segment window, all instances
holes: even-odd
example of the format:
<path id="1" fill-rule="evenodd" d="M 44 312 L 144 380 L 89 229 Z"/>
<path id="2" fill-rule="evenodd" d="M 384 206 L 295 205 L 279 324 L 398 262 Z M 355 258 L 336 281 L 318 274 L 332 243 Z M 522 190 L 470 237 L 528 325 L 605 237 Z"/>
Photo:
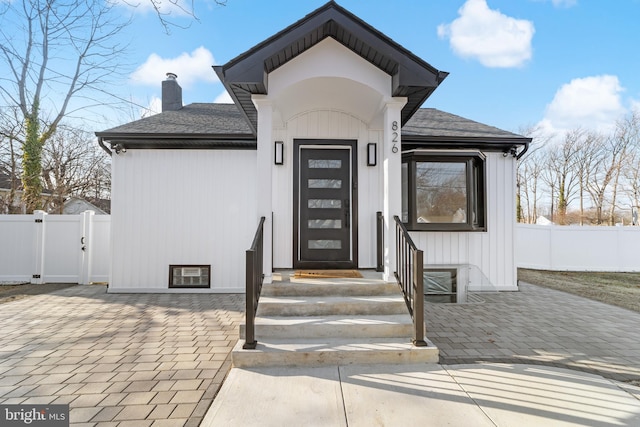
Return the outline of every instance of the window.
<path id="1" fill-rule="evenodd" d="M 409 230 L 460 231 L 486 231 L 485 215 L 485 157 L 479 152 L 451 152 L 451 153 L 416 150 L 402 154 L 402 209 L 403 221 Z"/>
<path id="2" fill-rule="evenodd" d="M 169 288 L 210 288 L 210 265 L 169 265 Z"/>

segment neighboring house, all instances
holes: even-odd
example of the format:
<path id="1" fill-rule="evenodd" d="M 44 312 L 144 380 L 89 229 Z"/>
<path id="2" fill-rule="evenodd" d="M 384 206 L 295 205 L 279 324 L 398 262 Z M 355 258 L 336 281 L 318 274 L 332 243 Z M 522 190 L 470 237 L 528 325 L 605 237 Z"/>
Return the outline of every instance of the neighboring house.
<path id="1" fill-rule="evenodd" d="M 9 213 L 9 206 L 11 186 L 11 176 L 1 169 L 0 170 L 0 214 L 5 214 Z M 19 203 L 19 199 L 18 192 L 16 192 L 13 205 L 15 206 Z"/>
<path id="2" fill-rule="evenodd" d="M 96 199 L 88 200 L 78 197 L 73 196 L 66 200 L 63 207 L 63 214 L 79 214 L 86 211 L 92 211 L 99 215 L 107 215 L 110 211 L 110 200 Z"/>
<path id="3" fill-rule="evenodd" d="M 332 1 L 222 66 L 213 68 L 236 104 L 182 104 L 181 89 L 173 74 L 163 83 L 163 113 L 97 133 L 104 150 L 112 151 L 112 250 L 109 292 L 243 292 L 245 279 L 245 251 L 250 246 L 260 217 L 265 216 L 264 255 L 265 281 L 270 282 L 272 270 L 299 268 L 348 268 L 371 269 L 377 267 L 377 211 L 383 214 L 383 278 L 394 282 L 396 244 L 394 216 L 402 218 L 424 255 L 427 268 L 475 265 L 497 289 L 515 290 L 517 281 L 514 254 L 516 156 L 525 152 L 531 139 L 421 105 L 447 76 L 336 4 Z"/>
<path id="4" fill-rule="evenodd" d="M 545 216 L 541 215 L 537 217 L 535 224 L 540 225 L 554 225 L 554 223 L 548 218 Z"/>

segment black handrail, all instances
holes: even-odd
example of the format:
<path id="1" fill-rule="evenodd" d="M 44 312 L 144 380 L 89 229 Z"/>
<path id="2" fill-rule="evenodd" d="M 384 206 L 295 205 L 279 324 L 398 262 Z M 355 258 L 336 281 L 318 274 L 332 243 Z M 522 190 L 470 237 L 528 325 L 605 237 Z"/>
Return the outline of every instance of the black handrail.
<path id="1" fill-rule="evenodd" d="M 263 244 L 264 240 L 263 235 L 265 217 L 261 217 L 251 248 L 246 251 L 246 301 L 245 324 L 245 342 L 242 349 L 255 349 L 257 344 L 255 337 L 255 318 L 264 278 L 263 263 Z"/>
<path id="2" fill-rule="evenodd" d="M 376 248 L 377 246 L 376 255 L 376 271 L 380 272 L 384 271 L 383 257 L 384 253 L 384 218 L 382 212 L 376 212 Z"/>
<path id="3" fill-rule="evenodd" d="M 401 289 L 409 311 L 413 320 L 414 331 L 413 344 L 416 346 L 426 346 L 428 345 L 424 338 L 424 302 L 423 251 L 418 249 L 412 240 L 406 228 L 398 216 L 394 216 L 396 227 L 396 269 L 395 276 Z"/>

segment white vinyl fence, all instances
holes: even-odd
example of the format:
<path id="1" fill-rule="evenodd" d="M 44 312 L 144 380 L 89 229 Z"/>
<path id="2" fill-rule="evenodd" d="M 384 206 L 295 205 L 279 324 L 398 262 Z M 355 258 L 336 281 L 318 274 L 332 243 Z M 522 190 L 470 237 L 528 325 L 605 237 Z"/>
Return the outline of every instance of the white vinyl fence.
<path id="1" fill-rule="evenodd" d="M 50 215 L 38 210 L 32 215 L 0 215 L 0 282 L 61 283 L 71 283 L 88 284 L 94 282 L 107 282 L 110 268 L 110 215 L 95 215 L 91 210 L 78 215 Z"/>
<path id="2" fill-rule="evenodd" d="M 563 271 L 601 271 L 634 272 L 640 271 L 640 227 L 628 226 L 624 227 L 602 226 L 547 226 L 518 224 L 516 231 L 516 259 L 517 267 L 536 269 Z"/>

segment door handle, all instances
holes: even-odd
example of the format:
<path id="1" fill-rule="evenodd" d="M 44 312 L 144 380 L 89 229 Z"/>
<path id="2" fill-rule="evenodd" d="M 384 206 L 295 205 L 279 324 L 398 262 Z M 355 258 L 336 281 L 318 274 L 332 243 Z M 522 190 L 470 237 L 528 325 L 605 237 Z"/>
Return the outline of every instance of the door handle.
<path id="1" fill-rule="evenodd" d="M 345 227 L 350 227 L 350 203 L 349 199 L 345 199 L 344 201 L 345 211 Z"/>

